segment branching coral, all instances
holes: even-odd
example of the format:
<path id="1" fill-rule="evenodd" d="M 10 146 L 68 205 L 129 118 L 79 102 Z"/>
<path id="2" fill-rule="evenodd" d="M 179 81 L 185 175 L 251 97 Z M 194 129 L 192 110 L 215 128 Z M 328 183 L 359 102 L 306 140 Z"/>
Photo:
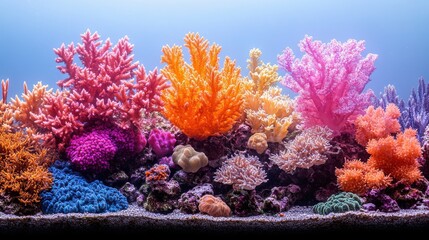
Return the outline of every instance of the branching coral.
<path id="1" fill-rule="evenodd" d="M 46 158 L 47 151 L 33 144 L 33 140 L 30 136 L 25 135 L 21 132 L 11 133 L 0 131 L 0 194 L 9 196 L 21 205 L 23 209 L 28 208 L 37 208 L 36 205 L 41 201 L 39 194 L 44 190 L 50 188 L 52 181 L 52 177 L 48 170 Z"/>
<path id="2" fill-rule="evenodd" d="M 356 138 L 357 142 L 365 147 L 369 140 L 373 139 L 377 139 L 387 137 L 393 133 L 397 133 L 401 131 L 401 127 L 398 120 L 401 114 L 399 109 L 396 105 L 392 104 L 388 104 L 385 111 L 380 107 L 375 110 L 373 106 L 369 106 L 366 111 L 365 115 L 358 116 L 355 122 L 356 132 Z"/>
<path id="3" fill-rule="evenodd" d="M 240 69 L 236 67 L 234 62 L 227 57 L 224 62 L 223 68 L 219 69 L 219 55 L 221 48 L 218 44 L 214 44 L 209 47 L 209 42 L 195 33 L 188 33 L 185 37 L 185 46 L 189 49 L 191 60 L 190 64 L 185 63 L 181 47 L 175 45 L 171 47 L 167 45 L 162 48 L 163 55 L 162 62 L 168 64 L 161 71 L 171 82 L 171 87 L 162 92 L 162 99 L 165 103 L 163 114 L 171 123 L 175 125 L 185 134 L 189 137 L 199 140 L 203 140 L 210 136 L 216 136 L 228 132 L 243 114 L 243 99 L 244 89 L 241 80 L 240 73 Z"/>
<path id="4" fill-rule="evenodd" d="M 281 94 L 281 89 L 274 86 L 280 79 L 277 72 L 278 66 L 264 63 L 259 59 L 262 53 L 259 49 L 252 49 L 250 52 L 250 58 L 247 62 L 250 76 L 244 79 L 245 93 L 246 123 L 252 128 L 252 133 L 264 133 L 267 137 L 268 142 L 281 142 L 285 137 L 290 129 L 294 129 L 299 120 L 298 114 L 294 111 L 295 107 L 295 102 L 287 96 Z"/>
<path id="5" fill-rule="evenodd" d="M 133 62 L 133 57 L 132 53 L 133 47 L 129 42 L 127 37 L 121 38 L 113 48 L 109 39 L 103 43 L 99 40 L 100 36 L 96 33 L 91 34 L 89 30 L 81 36 L 83 42 L 76 47 L 72 44 L 67 46 L 63 45 L 54 51 L 57 56 L 56 62 L 65 64 L 57 67 L 63 74 L 68 74 L 67 78 L 57 82 L 58 86 L 63 90 L 49 95 L 44 98 L 44 105 L 39 112 L 32 113 L 36 124 L 46 132 L 44 138 L 47 143 L 53 144 L 61 151 L 65 149 L 73 134 L 81 132 L 85 123 L 97 121 L 116 123 L 124 128 L 133 127 L 141 128 L 142 120 L 142 113 L 148 113 L 161 110 L 162 102 L 159 95 L 162 90 L 168 87 L 166 79 L 155 70 L 147 74 L 145 68 L 137 62 Z M 82 63 L 82 67 L 74 61 L 76 53 Z"/>
<path id="6" fill-rule="evenodd" d="M 13 110 L 12 112 L 10 106 L 7 102 L 7 98 L 9 85 L 9 79 L 5 80 L 2 80 L 1 83 L 2 101 L 0 101 L 0 125 L 1 131 L 5 130 L 10 131 L 12 127 L 13 121 Z"/>
<path id="7" fill-rule="evenodd" d="M 344 167 L 340 169 L 336 169 L 335 173 L 337 177 L 337 180 L 339 187 L 342 191 L 351 192 L 362 196 L 368 192 L 373 189 L 377 189 L 382 190 L 389 186 L 392 180 L 391 176 L 386 176 L 383 171 L 374 168 L 365 163 L 358 160 L 353 160 L 345 162 Z"/>
<path id="8" fill-rule="evenodd" d="M 236 154 L 230 158 L 225 161 L 219 169 L 215 172 L 215 176 L 214 181 L 222 183 L 228 185 L 232 185 L 234 189 L 239 190 L 253 190 L 259 185 L 263 183 L 268 181 L 266 177 L 266 172 L 262 169 L 262 165 L 259 161 L 257 157 L 253 156 L 245 156 L 242 154 Z"/>
<path id="9" fill-rule="evenodd" d="M 422 175 L 419 169 L 419 165 L 417 158 L 421 157 L 421 150 L 419 142 L 416 136 L 416 131 L 412 129 L 407 129 L 402 133 L 397 134 L 396 139 L 392 136 L 385 137 L 377 140 L 375 139 L 368 141 L 367 150 L 371 155 L 368 161 L 369 166 L 381 170 L 386 174 L 391 176 L 395 180 L 400 181 L 406 184 L 411 184 L 422 178 Z"/>
<path id="10" fill-rule="evenodd" d="M 300 134 L 295 137 L 295 139 L 285 144 L 286 151 L 282 151 L 278 154 L 271 155 L 270 159 L 284 171 L 290 173 L 294 172 L 298 168 L 305 168 L 307 169 L 315 165 L 320 165 L 325 163 L 327 159 L 326 152 L 330 149 L 331 145 L 329 142 L 332 138 L 332 131 L 326 127 L 314 126 L 314 127 L 303 130 Z"/>
<path id="11" fill-rule="evenodd" d="M 372 91 L 363 93 L 365 86 L 369 81 L 369 77 L 375 68 L 374 65 L 377 55 L 373 54 L 369 54 L 363 58 L 360 53 L 365 49 L 365 45 L 364 41 L 357 41 L 352 39 L 342 43 L 334 39 L 330 43 L 326 44 L 319 41 L 313 41 L 312 37 L 306 36 L 299 44 L 301 52 L 306 52 L 301 59 L 296 59 L 290 48 L 285 49 L 283 53 L 277 57 L 280 67 L 288 72 L 282 83 L 287 87 L 299 94 L 297 101 L 297 110 L 301 115 L 307 128 L 316 125 L 326 126 L 333 130 L 335 135 L 347 130 L 350 123 L 370 105 L 370 99 L 373 95 Z"/>

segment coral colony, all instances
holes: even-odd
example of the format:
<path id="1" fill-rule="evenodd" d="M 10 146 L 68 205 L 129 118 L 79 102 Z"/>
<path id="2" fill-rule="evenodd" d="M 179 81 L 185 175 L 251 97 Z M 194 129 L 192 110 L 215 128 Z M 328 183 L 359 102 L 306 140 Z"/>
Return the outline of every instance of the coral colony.
<path id="1" fill-rule="evenodd" d="M 184 47 L 177 45 L 162 47 L 162 70 L 147 71 L 143 65 L 133 59 L 133 46 L 125 36 L 114 45 L 109 40 L 101 41 L 99 34 L 88 31 L 81 35 L 82 43 L 63 45 L 54 50 L 59 71 L 66 77 L 57 82 L 59 89 L 55 92 L 39 82 L 30 90 L 25 83 L 22 96 L 7 101 L 9 80 L 2 80 L 2 99 L 0 106 L 0 211 L 6 214 L 23 215 L 63 213 L 99 213 L 121 211 L 133 205 L 145 211 L 166 214 L 176 211 L 186 214 L 202 214 L 218 217 L 269 215 L 281 216 L 294 206 L 310 206 L 315 214 L 324 215 L 350 211 L 373 211 L 392 212 L 404 209 L 429 209 L 429 87 L 422 78 L 407 102 L 398 97 L 394 86 L 388 85 L 378 100 L 371 90 L 364 90 L 376 65 L 377 54 L 362 55 L 366 42 L 353 40 L 322 43 L 306 35 L 299 45 L 303 57 L 296 57 L 289 47 L 278 56 L 278 65 L 262 62 L 260 49 L 251 49 L 247 63 L 248 76 L 243 76 L 235 61 L 227 57 L 220 63 L 220 45 L 210 43 L 197 33 L 187 33 L 184 39 Z M 296 99 L 283 94 L 277 84 L 282 84 L 297 93 Z M 184 49 L 189 52 L 190 60 L 185 59 Z M 279 69 L 286 75 L 280 76 Z"/>

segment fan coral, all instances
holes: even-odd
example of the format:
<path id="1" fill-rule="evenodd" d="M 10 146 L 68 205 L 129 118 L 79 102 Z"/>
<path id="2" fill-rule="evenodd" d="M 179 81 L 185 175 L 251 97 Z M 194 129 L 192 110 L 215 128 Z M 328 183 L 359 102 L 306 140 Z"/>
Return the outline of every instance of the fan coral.
<path id="1" fill-rule="evenodd" d="M 332 131 L 326 127 L 314 126 L 314 127 L 303 130 L 300 134 L 295 137 L 295 139 L 285 144 L 286 151 L 281 151 L 280 154 L 275 154 L 270 156 L 270 160 L 280 167 L 283 171 L 290 173 L 294 172 L 298 168 L 305 168 L 307 169 L 315 165 L 320 165 L 325 163 L 327 159 L 326 152 L 331 148 L 331 144 L 329 142 L 332 138 Z"/>
<path id="2" fill-rule="evenodd" d="M 174 134 L 173 134 L 169 132 L 157 129 L 153 129 L 150 133 L 149 137 L 148 138 L 148 142 L 152 149 L 158 157 L 163 157 L 171 154 L 173 151 L 176 140 Z"/>
<path id="3" fill-rule="evenodd" d="M 411 184 L 422 178 L 422 175 L 419 169 L 419 165 L 417 158 L 421 157 L 421 150 L 419 142 L 416 136 L 416 131 L 412 129 L 407 129 L 402 133 L 397 134 L 396 139 L 392 136 L 390 136 L 376 140 L 377 139 L 370 140 L 367 146 L 367 151 L 371 155 L 368 161 L 369 166 L 381 170 L 386 174 L 391 176 L 394 180 L 401 181 L 404 183 Z"/>
<path id="4" fill-rule="evenodd" d="M 369 54 L 363 59 L 361 53 L 365 48 L 365 42 L 351 39 L 344 43 L 334 40 L 327 44 L 317 41 L 313 41 L 312 37 L 306 36 L 299 44 L 300 50 L 306 54 L 300 59 L 296 59 L 291 49 L 287 48 L 278 57 L 278 61 L 281 68 L 288 72 L 282 82 L 285 86 L 298 93 L 297 104 L 297 111 L 301 114 L 305 127 L 311 127 L 315 125 L 320 125 L 329 127 L 336 135 L 344 131 L 348 130 L 348 125 L 353 122 L 358 115 L 362 113 L 370 105 L 370 99 L 373 95 L 372 91 L 363 92 L 371 74 L 375 70 L 374 63 L 377 58 L 376 54 Z"/>
<path id="5" fill-rule="evenodd" d="M 345 162 L 343 169 L 336 169 L 335 173 L 337 177 L 337 180 L 339 187 L 342 191 L 351 192 L 362 196 L 372 189 L 383 189 L 390 185 L 392 179 L 390 176 L 386 176 L 382 171 L 374 168 L 365 163 L 358 160 L 353 160 Z"/>
<path id="6" fill-rule="evenodd" d="M 340 213 L 350 211 L 358 211 L 362 206 L 362 200 L 356 195 L 352 193 L 346 192 L 343 192 L 330 196 L 327 201 L 319 203 L 314 206 L 313 207 L 313 212 L 318 214 L 325 215 L 329 214 L 330 213 Z"/>
<path id="7" fill-rule="evenodd" d="M 57 67 L 62 74 L 68 74 L 67 78 L 56 83 L 63 90 L 44 96 L 44 104 L 40 111 L 32 113 L 36 124 L 43 130 L 45 142 L 63 151 L 68 144 L 73 134 L 79 134 L 83 129 L 84 124 L 96 121 L 115 123 L 124 128 L 131 127 L 142 128 L 142 113 L 146 114 L 161 110 L 162 102 L 159 95 L 162 90 L 168 87 L 166 79 L 155 70 L 147 74 L 143 66 L 133 61 L 132 51 L 134 46 L 129 42 L 127 37 L 120 39 L 116 45 L 111 48 L 112 44 L 109 39 L 103 43 L 99 40 L 100 36 L 96 33 L 91 34 L 89 30 L 81 35 L 82 43 L 75 47 L 72 43 L 66 47 L 63 43 L 60 48 L 53 50 L 57 56 L 56 62 L 65 64 Z M 81 66 L 74 62 L 76 53 L 82 62 Z"/>
<path id="8" fill-rule="evenodd" d="M 43 212 L 48 214 L 57 213 L 96 213 L 113 212 L 123 210 L 128 207 L 128 203 L 126 197 L 121 194 L 117 189 L 106 186 L 100 181 L 96 180 L 92 182 L 87 182 L 81 175 L 70 168 L 70 163 L 62 161 L 57 161 L 48 169 L 52 172 L 54 179 L 52 190 L 41 192 L 42 202 L 42 208 Z"/>
<path id="9" fill-rule="evenodd" d="M 356 138 L 357 142 L 363 146 L 366 146 L 369 140 L 383 138 L 389 136 L 393 133 L 397 133 L 401 131 L 401 127 L 398 120 L 401 114 L 399 109 L 396 105 L 392 104 L 388 104 L 385 112 L 380 106 L 375 110 L 373 106 L 369 106 L 366 111 L 365 115 L 360 116 L 359 115 L 355 121 L 356 133 Z"/>
<path id="10" fill-rule="evenodd" d="M 231 214 L 231 210 L 227 204 L 219 198 L 208 194 L 203 196 L 200 200 L 200 202 L 198 208 L 200 212 L 205 213 L 211 216 L 216 217 L 227 217 Z"/>
<path id="11" fill-rule="evenodd" d="M 254 133 L 249 139 L 247 145 L 249 149 L 254 149 L 259 154 L 261 154 L 268 148 L 267 137 L 264 133 Z"/>
<path id="12" fill-rule="evenodd" d="M 236 154 L 230 158 L 225 161 L 219 169 L 215 172 L 215 176 L 214 181 L 222 183 L 228 185 L 232 185 L 234 190 L 253 190 L 259 185 L 263 183 L 268 181 L 266 177 L 266 172 L 262 169 L 262 165 L 259 161 L 257 157 L 253 156 L 247 156 L 247 157 L 242 154 Z"/>
<path id="13" fill-rule="evenodd" d="M 189 49 L 191 60 L 191 64 L 185 63 L 181 47 L 175 45 L 171 47 L 167 45 L 162 48 L 163 55 L 162 62 L 168 64 L 161 71 L 171 82 L 171 88 L 165 89 L 162 93 L 162 99 L 165 103 L 165 107 L 163 113 L 167 119 L 189 137 L 199 140 L 203 140 L 210 136 L 216 136 L 228 132 L 243 114 L 243 101 L 244 90 L 240 75 L 240 69 L 236 67 L 234 62 L 227 57 L 224 63 L 223 69 L 219 69 L 219 55 L 221 48 L 218 44 L 214 44 L 209 47 L 208 41 L 194 33 L 188 33 L 185 37 L 185 46 Z"/>
<path id="14" fill-rule="evenodd" d="M 201 168 L 207 165 L 208 164 L 208 160 L 207 156 L 203 153 L 201 152 L 197 152 L 189 145 L 179 145 L 174 148 L 174 152 L 172 156 L 174 163 L 180 166 L 183 170 L 183 171 L 188 172 L 195 173 Z"/>
<path id="15" fill-rule="evenodd" d="M 21 132 L 11 133 L 0 131 L 0 195 L 10 196 L 13 202 L 18 203 L 20 208 L 15 210 L 17 214 L 24 214 L 29 211 L 37 211 L 37 205 L 41 199 L 39 195 L 42 191 L 50 188 L 52 181 L 52 177 L 48 170 L 46 158 L 47 151 L 33 144 L 34 139 L 27 135 L 25 135 Z"/>

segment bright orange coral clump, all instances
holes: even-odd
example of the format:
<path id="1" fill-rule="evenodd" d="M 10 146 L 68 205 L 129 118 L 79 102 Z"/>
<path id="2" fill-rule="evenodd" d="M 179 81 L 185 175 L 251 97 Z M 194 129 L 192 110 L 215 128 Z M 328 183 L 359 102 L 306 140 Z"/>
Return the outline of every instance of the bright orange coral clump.
<path id="1" fill-rule="evenodd" d="M 392 178 L 384 174 L 383 171 L 376 169 L 361 161 L 357 160 L 350 160 L 352 161 L 347 161 L 342 169 L 336 169 L 335 173 L 337 177 L 337 181 L 340 189 L 346 192 L 352 192 L 359 195 L 362 195 L 372 189 L 383 189 L 390 185 Z"/>
<path id="2" fill-rule="evenodd" d="M 370 140 L 367 146 L 367 152 L 371 155 L 367 163 L 372 167 L 382 170 L 385 174 L 389 174 L 393 179 L 407 183 L 412 183 L 422 178 L 422 174 L 419 169 L 419 165 L 417 158 L 421 157 L 421 147 L 416 135 L 416 131 L 410 128 L 404 131 L 404 133 L 399 133 L 396 138 L 390 136 L 376 140 L 377 139 Z"/>
<path id="3" fill-rule="evenodd" d="M 231 60 L 227 57 L 224 62 L 223 69 L 219 69 L 219 55 L 221 48 L 218 44 L 214 44 L 209 47 L 209 42 L 195 33 L 188 33 L 185 37 L 185 46 L 189 49 L 191 60 L 190 64 L 185 63 L 181 47 L 175 45 L 171 47 L 167 45 L 162 48 L 163 55 L 161 62 L 168 64 L 161 71 L 171 82 L 171 87 L 163 91 L 161 97 L 165 104 L 163 114 L 167 119 L 181 130 L 185 134 L 189 137 L 199 140 L 203 140 L 210 136 L 215 136 L 225 133 L 230 130 L 243 113 L 244 89 L 241 82 L 240 69 L 235 66 L 235 62 Z"/>
<path id="4" fill-rule="evenodd" d="M 388 104 L 385 111 L 380 107 L 374 110 L 374 106 L 369 106 L 366 111 L 365 115 L 358 116 L 355 121 L 356 131 L 356 141 L 363 146 L 366 146 L 369 140 L 383 138 L 388 136 L 392 133 L 396 133 L 400 132 L 400 125 L 398 119 L 400 116 L 400 110 L 396 105 L 391 103 L 392 104 Z"/>

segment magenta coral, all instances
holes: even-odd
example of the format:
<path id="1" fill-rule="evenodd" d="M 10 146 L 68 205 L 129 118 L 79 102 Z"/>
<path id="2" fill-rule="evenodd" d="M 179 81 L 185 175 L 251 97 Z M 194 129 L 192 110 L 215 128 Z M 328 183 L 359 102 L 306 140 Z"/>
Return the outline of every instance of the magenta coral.
<path id="1" fill-rule="evenodd" d="M 369 54 L 363 58 L 360 53 L 365 49 L 365 42 L 351 39 L 344 43 L 334 40 L 327 44 L 317 41 L 313 41 L 311 36 L 305 36 L 299 45 L 301 51 L 305 53 L 301 59 L 296 59 L 291 49 L 287 47 L 282 54 L 278 56 L 278 61 L 281 68 L 288 72 L 282 82 L 285 86 L 298 93 L 297 104 L 297 109 L 301 114 L 306 127 L 311 127 L 315 125 L 319 125 L 326 126 L 333 130 L 335 135 L 347 129 L 349 124 L 370 105 L 370 97 L 374 95 L 372 91 L 363 92 L 371 74 L 375 70 L 374 63 L 377 58 L 376 54 Z"/>
<path id="2" fill-rule="evenodd" d="M 89 30 L 81 35 L 82 43 L 75 47 L 73 43 L 67 46 L 62 44 L 60 48 L 53 50 L 57 56 L 56 62 L 65 64 L 57 67 L 63 74 L 68 74 L 68 77 L 57 82 L 58 86 L 63 90 L 46 97 L 44 106 L 39 113 L 33 113 L 37 124 L 46 131 L 45 140 L 56 145 L 61 151 L 67 145 L 72 135 L 82 131 L 84 123 L 97 121 L 108 122 L 114 122 L 125 128 L 132 126 L 142 128 L 142 113 L 146 114 L 161 110 L 162 104 L 159 93 L 168 87 L 166 79 L 155 70 L 147 74 L 145 68 L 137 62 L 133 62 L 133 45 L 129 43 L 128 37 L 121 38 L 114 47 L 108 39 L 103 44 L 98 33 L 91 34 Z M 76 54 L 81 61 L 81 65 L 74 62 Z"/>
<path id="3" fill-rule="evenodd" d="M 148 142 L 152 149 L 158 157 L 162 157 L 173 154 L 172 153 L 176 142 L 175 135 L 170 132 L 157 129 L 153 129 L 150 133 L 150 134 L 148 138 Z"/>

